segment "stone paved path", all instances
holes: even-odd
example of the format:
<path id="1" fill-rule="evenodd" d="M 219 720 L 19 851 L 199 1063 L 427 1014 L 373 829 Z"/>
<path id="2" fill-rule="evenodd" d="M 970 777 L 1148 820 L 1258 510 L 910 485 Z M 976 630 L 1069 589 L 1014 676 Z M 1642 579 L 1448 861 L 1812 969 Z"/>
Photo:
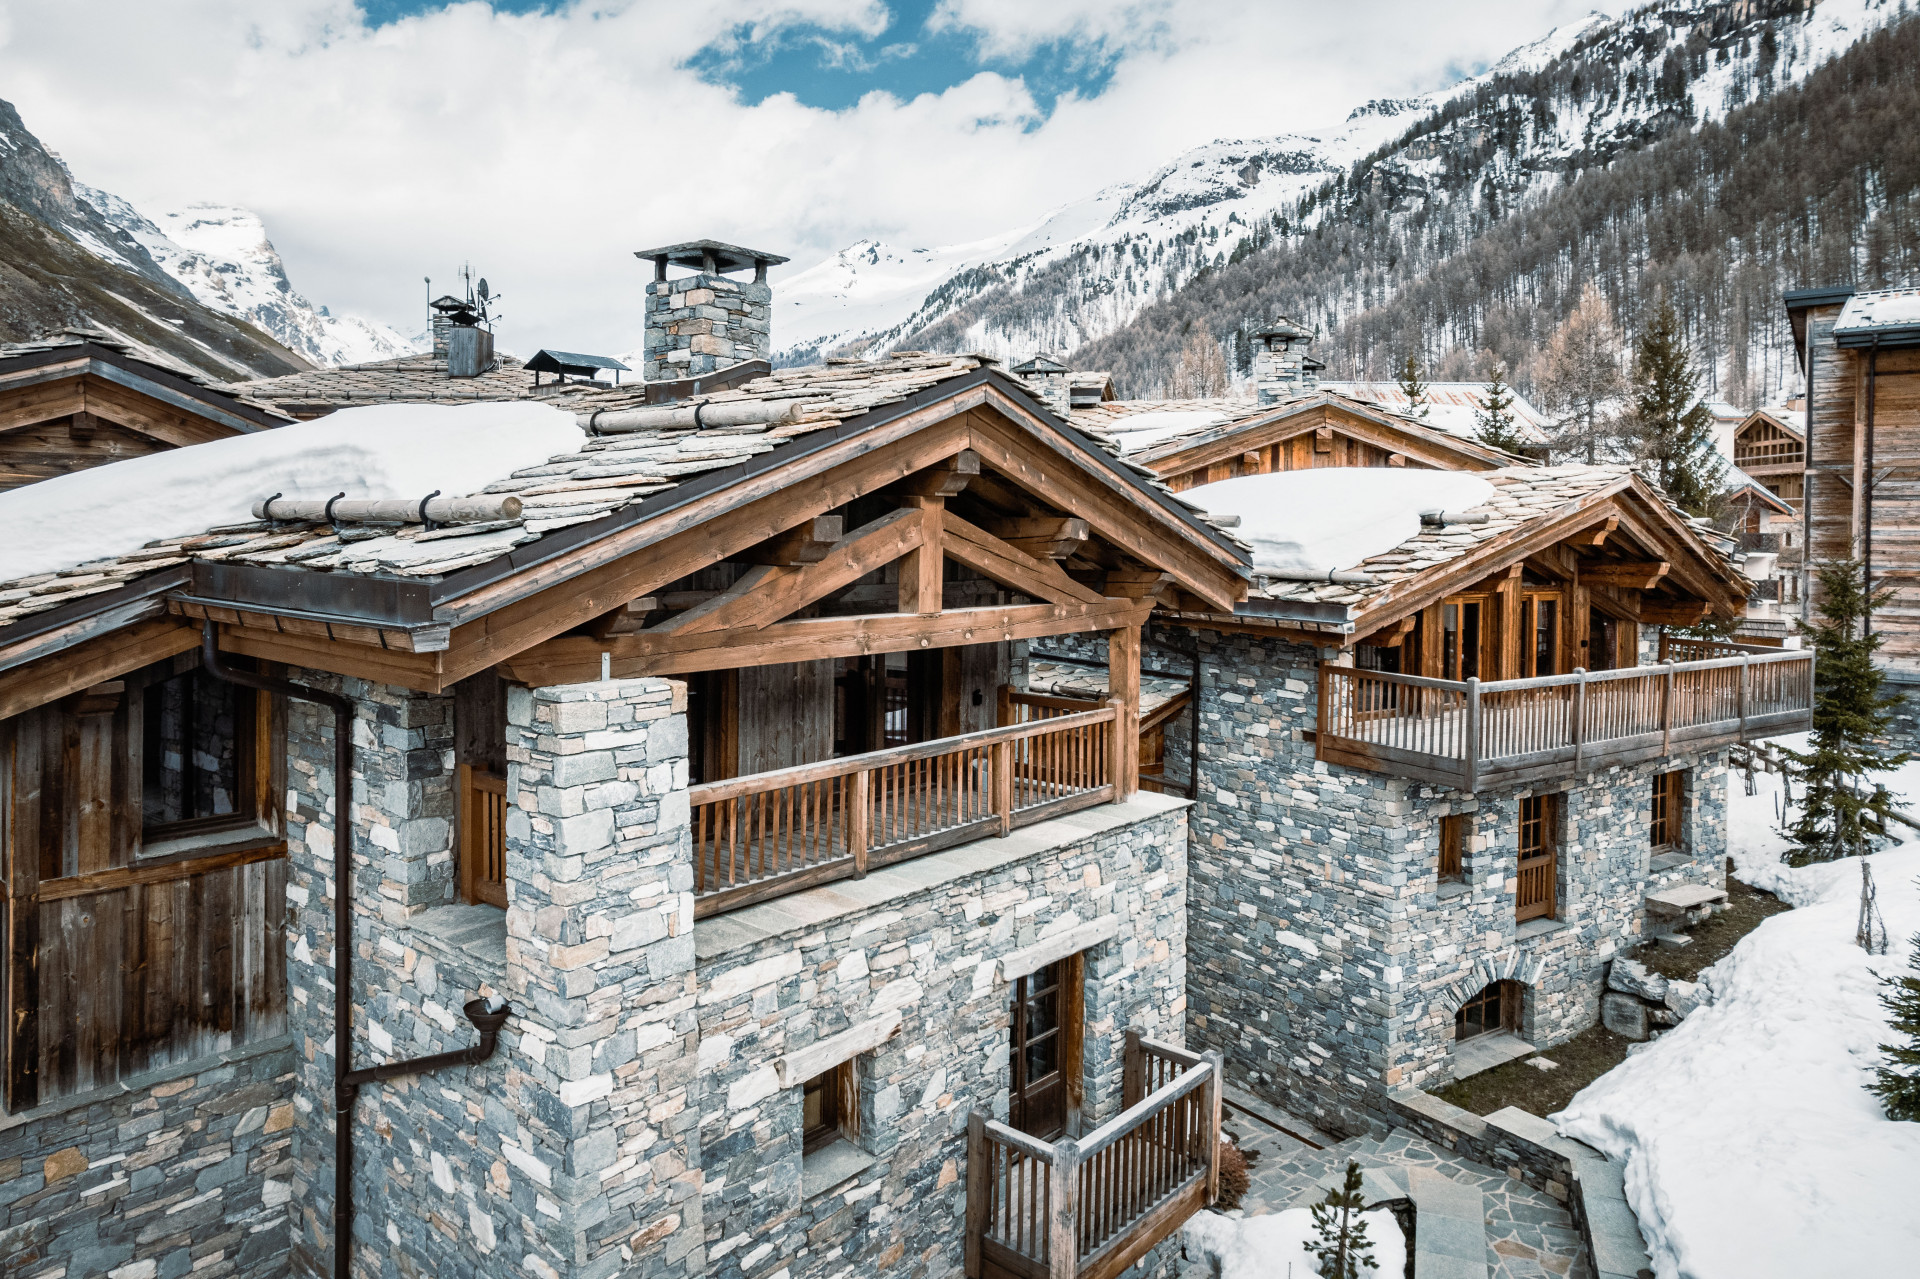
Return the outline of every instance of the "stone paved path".
<path id="1" fill-rule="evenodd" d="M 1481 1190 L 1486 1207 L 1488 1279 L 1592 1279 L 1578 1232 L 1566 1208 L 1559 1201 L 1495 1171 L 1440 1151 L 1403 1129 L 1383 1139 L 1357 1138 L 1335 1144 L 1303 1123 L 1287 1122 L 1292 1131 L 1327 1146 L 1319 1151 L 1256 1118 L 1230 1108 L 1224 1124 L 1243 1148 L 1260 1154 L 1252 1166 L 1252 1187 L 1242 1206 L 1249 1216 L 1306 1206 L 1324 1197 L 1323 1178 L 1343 1172 L 1348 1159 L 1357 1159 L 1363 1168 L 1424 1168 Z"/>

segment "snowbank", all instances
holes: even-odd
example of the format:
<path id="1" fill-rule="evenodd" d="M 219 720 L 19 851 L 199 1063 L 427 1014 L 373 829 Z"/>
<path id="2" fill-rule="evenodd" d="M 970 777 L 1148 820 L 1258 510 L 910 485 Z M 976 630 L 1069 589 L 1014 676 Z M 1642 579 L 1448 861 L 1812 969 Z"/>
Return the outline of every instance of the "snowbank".
<path id="1" fill-rule="evenodd" d="M 1219 1279 L 1311 1279 L 1319 1274 L 1317 1260 L 1309 1247 L 1318 1239 L 1309 1208 L 1295 1208 L 1272 1214 L 1237 1219 L 1205 1210 L 1196 1213 L 1183 1228 L 1182 1244 L 1189 1259 L 1213 1259 L 1219 1263 Z M 1396 1279 L 1406 1272 L 1405 1238 L 1391 1212 L 1381 1209 L 1362 1214 L 1377 1269 L 1361 1273 L 1379 1279 Z"/>
<path id="2" fill-rule="evenodd" d="M 454 405 L 383 405 L 346 409 L 317 420 L 127 460 L 0 493 L 0 582 L 133 551 L 152 540 L 250 520 L 252 503 L 274 494 L 326 498 L 343 490 L 351 497 L 422 497 L 438 488 L 444 496 L 464 496 L 517 470 L 578 449 L 584 437 L 570 413 L 529 401 Z"/>
<path id="3" fill-rule="evenodd" d="M 1920 1251 L 1920 1217 L 1911 1204 L 1920 1179 L 1920 1124 L 1889 1122 L 1866 1087 L 1889 1034 L 1879 976 L 1905 967 L 1909 938 L 1920 929 L 1920 843 L 1871 857 L 1891 946 L 1887 956 L 1870 957 L 1854 945 L 1860 880 L 1857 861 L 1790 870 L 1777 862 L 1784 843 L 1774 830 L 1779 778 L 1762 774 L 1751 798 L 1738 773 L 1729 778 L 1731 848 L 1741 879 L 1775 890 L 1799 908 L 1767 920 L 1706 974 L 1717 998 L 1577 1095 L 1557 1120 L 1562 1131 L 1624 1161 L 1627 1192 L 1661 1279 L 1799 1279 L 1815 1275 L 1912 1274 Z M 1910 807 L 1920 796 L 1920 764 L 1888 778 Z"/>
<path id="4" fill-rule="evenodd" d="M 1253 570 L 1292 577 L 1310 577 L 1351 568 L 1369 556 L 1387 551 L 1419 534 L 1421 512 L 1466 510 L 1493 497 L 1494 486 L 1474 475 L 1456 472 L 1370 468 L 1323 468 L 1240 477 L 1199 486 L 1181 495 L 1210 514 L 1241 517 L 1236 534 L 1254 547 Z"/>

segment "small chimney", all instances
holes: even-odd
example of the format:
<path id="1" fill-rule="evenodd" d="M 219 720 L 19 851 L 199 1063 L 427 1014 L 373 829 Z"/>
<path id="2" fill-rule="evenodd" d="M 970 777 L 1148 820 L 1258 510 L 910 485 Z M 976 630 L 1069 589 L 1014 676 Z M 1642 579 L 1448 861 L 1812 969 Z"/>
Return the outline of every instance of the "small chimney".
<path id="1" fill-rule="evenodd" d="M 654 262 L 655 274 L 647 288 L 642 376 L 648 382 L 677 380 L 712 373 L 743 361 L 771 359 L 771 289 L 766 277 L 768 267 L 788 262 L 789 258 L 710 240 L 698 240 L 636 252 L 636 256 Z M 697 274 L 668 281 L 668 265 L 691 268 Z M 729 273 L 753 270 L 751 282 L 728 279 Z"/>
<path id="2" fill-rule="evenodd" d="M 447 357 L 449 332 L 452 326 L 452 314 L 465 308 L 465 304 L 450 295 L 444 295 L 430 303 L 430 330 L 432 342 L 432 356 L 443 361 Z"/>
<path id="3" fill-rule="evenodd" d="M 434 355 L 445 361 L 448 376 L 454 378 L 473 378 L 487 372 L 494 366 L 493 333 L 482 326 L 483 320 L 473 304 L 444 295 L 431 304 Z"/>
<path id="4" fill-rule="evenodd" d="M 1070 371 L 1066 365 L 1050 354 L 1042 352 L 1008 370 L 1029 387 L 1037 398 L 1057 416 L 1064 419 L 1069 416 L 1071 409 Z"/>
<path id="5" fill-rule="evenodd" d="M 1252 370 L 1258 403 L 1263 406 L 1309 394 L 1317 390 L 1317 374 L 1325 366 L 1308 354 L 1313 335 L 1286 318 L 1280 318 L 1271 326 L 1255 335 L 1256 347 Z"/>

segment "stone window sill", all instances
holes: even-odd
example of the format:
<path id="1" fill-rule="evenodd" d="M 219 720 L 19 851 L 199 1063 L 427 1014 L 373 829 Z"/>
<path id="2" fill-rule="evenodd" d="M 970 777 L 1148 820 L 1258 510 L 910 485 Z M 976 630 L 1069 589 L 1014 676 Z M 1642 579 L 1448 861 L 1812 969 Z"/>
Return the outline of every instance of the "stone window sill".
<path id="1" fill-rule="evenodd" d="M 803 1200 L 810 1200 L 851 1180 L 878 1162 L 878 1158 L 846 1140 L 838 1140 L 803 1157 L 801 1181 Z"/>
<path id="2" fill-rule="evenodd" d="M 1438 884 L 1436 895 L 1439 900 L 1446 901 L 1465 896 L 1470 892 L 1470 886 L 1462 880 L 1441 880 Z"/>
<path id="3" fill-rule="evenodd" d="M 1514 942 L 1525 942 L 1562 931 L 1569 925 L 1563 920 L 1548 918 L 1535 918 L 1516 925 L 1513 934 Z"/>
<path id="4" fill-rule="evenodd" d="M 1650 872 L 1657 873 L 1692 866 L 1693 858 L 1685 852 L 1670 849 L 1665 851 L 1655 853 L 1650 860 Z"/>
<path id="5" fill-rule="evenodd" d="M 506 962 L 506 929 L 505 912 L 497 907 L 479 904 L 459 904 L 439 907 L 422 912 L 410 922 L 413 930 L 483 967 L 485 974 L 504 974 Z"/>

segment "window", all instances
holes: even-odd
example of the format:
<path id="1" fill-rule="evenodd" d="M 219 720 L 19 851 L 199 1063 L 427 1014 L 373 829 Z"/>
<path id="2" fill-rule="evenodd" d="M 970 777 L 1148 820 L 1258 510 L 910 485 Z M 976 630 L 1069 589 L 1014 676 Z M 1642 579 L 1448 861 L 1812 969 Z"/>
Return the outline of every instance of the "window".
<path id="1" fill-rule="evenodd" d="M 1668 850 L 1678 848 L 1681 843 L 1681 820 L 1683 812 L 1683 775 L 1680 770 L 1656 775 L 1653 779 L 1649 838 L 1650 846 L 1655 850 Z"/>
<path id="2" fill-rule="evenodd" d="M 1484 599 L 1460 597 L 1444 603 L 1441 608 L 1441 678 L 1462 681 L 1481 675 L 1482 619 L 1484 612 Z"/>
<path id="3" fill-rule="evenodd" d="M 1553 827 L 1555 812 L 1555 796 L 1524 796 L 1519 802 L 1518 866 L 1516 880 L 1516 921 L 1523 921 L 1537 917 L 1554 916 L 1557 867 L 1557 852 Z"/>
<path id="4" fill-rule="evenodd" d="M 251 818 L 257 693 L 217 678 L 200 669 L 196 660 L 186 669 L 156 671 L 141 693 L 140 718 L 142 737 L 142 829 L 147 838 L 162 837 Z"/>
<path id="5" fill-rule="evenodd" d="M 1010 1125 L 1048 1142 L 1076 1129 L 1082 1100 L 1084 953 L 1067 957 L 1014 980 L 1010 1013 Z"/>
<path id="6" fill-rule="evenodd" d="M 1438 873 L 1441 880 L 1460 880 L 1464 875 L 1466 845 L 1471 833 L 1471 818 L 1465 815 L 1443 816 L 1440 826 Z"/>
<path id="7" fill-rule="evenodd" d="M 848 1061 L 809 1079 L 803 1084 L 802 1115 L 803 1154 L 810 1155 L 842 1139 L 857 1140 L 859 1108 L 853 1061 Z"/>
<path id="8" fill-rule="evenodd" d="M 1489 985 L 1462 1005 L 1455 1016 L 1455 1043 L 1482 1035 L 1516 1029 L 1520 1021 L 1521 988 L 1519 982 L 1499 981 Z"/>
<path id="9" fill-rule="evenodd" d="M 1520 645 L 1521 678 L 1559 674 L 1560 602 L 1558 594 L 1528 594 L 1522 601 Z"/>

